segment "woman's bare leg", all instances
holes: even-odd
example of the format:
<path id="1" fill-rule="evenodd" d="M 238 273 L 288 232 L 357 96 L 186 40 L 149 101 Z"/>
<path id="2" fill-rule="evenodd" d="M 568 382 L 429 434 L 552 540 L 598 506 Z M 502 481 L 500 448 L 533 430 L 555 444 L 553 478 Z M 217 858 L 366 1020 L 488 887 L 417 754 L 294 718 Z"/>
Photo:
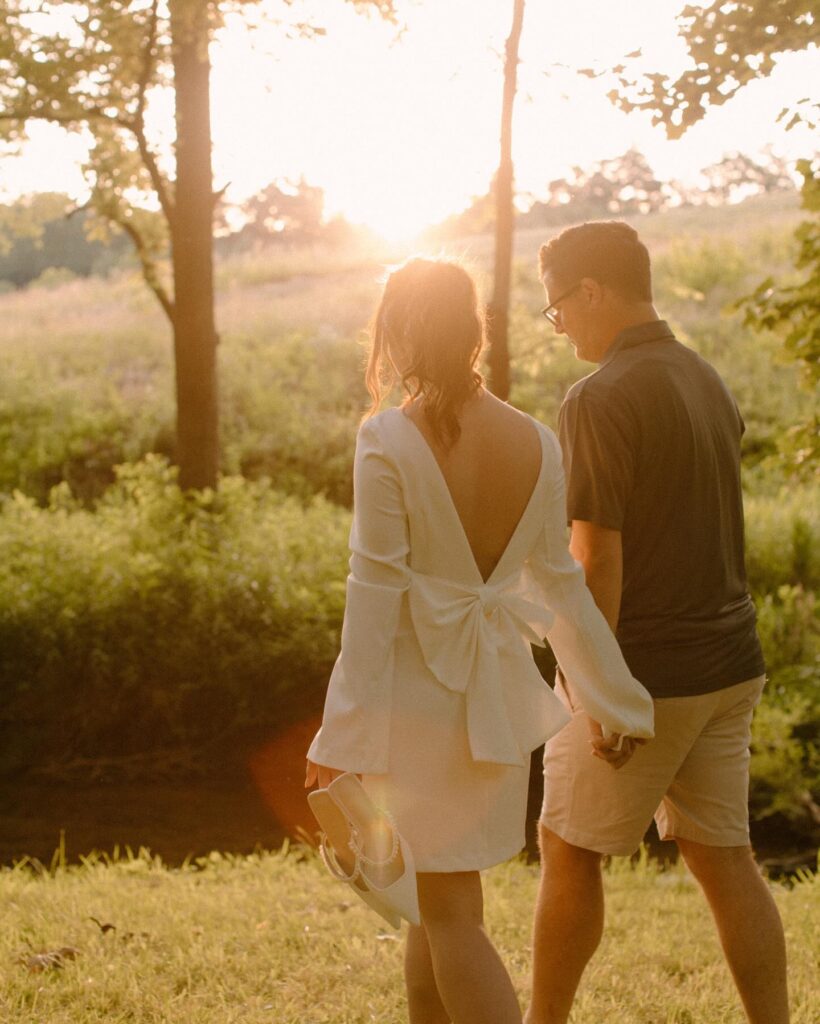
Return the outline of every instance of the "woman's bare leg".
<path id="1" fill-rule="evenodd" d="M 427 937 L 436 984 L 443 1005 L 453 1024 L 521 1024 L 521 1012 L 510 977 L 483 927 L 483 899 L 479 872 L 455 872 L 451 873 L 419 873 L 418 879 L 419 902 L 422 920 Z"/>
<path id="2" fill-rule="evenodd" d="M 424 927 L 409 925 L 405 955 L 405 978 L 407 990 L 409 1020 L 410 1024 L 450 1024 L 450 1018 L 442 1002 L 436 983 L 428 940 Z"/>

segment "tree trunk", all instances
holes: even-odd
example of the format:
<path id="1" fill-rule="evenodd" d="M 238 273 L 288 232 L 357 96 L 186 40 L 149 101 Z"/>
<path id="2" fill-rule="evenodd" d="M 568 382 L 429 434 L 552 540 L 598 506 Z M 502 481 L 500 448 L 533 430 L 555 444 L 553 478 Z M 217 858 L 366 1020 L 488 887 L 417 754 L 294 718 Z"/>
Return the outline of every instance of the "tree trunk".
<path id="1" fill-rule="evenodd" d="M 505 401 L 508 397 L 510 388 L 508 331 L 514 212 L 513 199 L 512 129 L 513 109 L 516 87 L 519 44 L 523 22 L 525 0 L 514 0 L 513 21 L 505 49 L 504 81 L 500 141 L 500 161 L 495 183 L 495 254 L 493 296 L 488 306 L 489 366 L 489 385 L 492 392 Z"/>
<path id="2" fill-rule="evenodd" d="M 175 299 L 174 325 L 177 413 L 177 458 L 182 488 L 216 487 L 219 457 L 216 350 L 213 277 L 212 234 L 213 209 L 209 85 L 210 68 L 208 46 L 210 34 L 208 0 L 171 0 L 170 7 L 176 106 L 176 166 L 175 209 L 171 227 L 172 256 Z"/>

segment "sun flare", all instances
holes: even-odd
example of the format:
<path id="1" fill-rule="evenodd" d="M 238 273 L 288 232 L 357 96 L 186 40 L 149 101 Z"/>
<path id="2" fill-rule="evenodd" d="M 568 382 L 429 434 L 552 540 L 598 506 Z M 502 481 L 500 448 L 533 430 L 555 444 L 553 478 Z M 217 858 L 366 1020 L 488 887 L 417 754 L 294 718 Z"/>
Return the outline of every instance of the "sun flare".
<path id="1" fill-rule="evenodd" d="M 239 204 L 274 181 L 305 181 L 324 190 L 326 214 L 364 224 L 392 241 L 405 242 L 487 192 L 497 165 L 503 47 L 513 6 L 505 0 L 452 0 L 434 5 L 398 0 L 406 30 L 356 12 L 354 4 L 340 2 L 316 4 L 313 10 L 325 34 L 312 38 L 293 38 L 276 19 L 231 15 L 211 46 L 214 185 L 230 203 Z M 647 64 L 634 70 L 674 72 L 686 57 L 674 23 L 684 0 L 633 0 L 627 18 L 619 7 L 594 0 L 578 0 L 558 13 L 549 5 L 527 4 L 521 47 L 514 129 L 515 184 L 522 198 L 545 198 L 549 181 L 634 147 L 644 153 L 659 177 L 694 181 L 698 171 L 732 149 L 753 155 L 768 143 L 788 157 L 812 151 L 814 143 L 801 128 L 789 133 L 775 123 L 780 108 L 802 96 L 816 57 L 812 52 L 785 56 L 770 79 L 750 85 L 726 107 L 718 108 L 678 142 L 669 142 L 645 115 L 620 113 L 606 100 L 607 80 L 580 76 L 572 69 L 613 67 L 627 53 L 642 48 Z M 23 157 L 0 157 L 0 195 L 10 198 L 23 192 L 55 190 L 82 197 L 83 185 L 78 169 L 89 141 L 53 126 L 32 125 L 32 141 Z M 172 167 L 173 102 L 170 92 L 153 95 L 150 106 L 152 142 L 166 168 Z M 281 13 L 281 4 L 266 0 L 256 10 Z"/>

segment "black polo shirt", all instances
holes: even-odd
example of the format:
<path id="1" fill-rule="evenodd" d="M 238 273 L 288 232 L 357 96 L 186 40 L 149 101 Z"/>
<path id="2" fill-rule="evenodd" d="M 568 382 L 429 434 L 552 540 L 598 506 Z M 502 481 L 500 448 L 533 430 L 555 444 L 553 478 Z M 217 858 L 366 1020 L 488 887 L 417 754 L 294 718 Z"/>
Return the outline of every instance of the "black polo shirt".
<path id="1" fill-rule="evenodd" d="M 715 370 L 702 358 L 676 340 L 665 321 L 654 321 L 620 332 L 597 370 L 571 387 L 559 413 L 559 428 L 567 479 L 568 518 L 591 522 L 621 532 L 623 548 L 623 591 L 617 636 L 631 671 L 655 697 L 694 695 L 715 691 L 764 673 L 764 663 L 755 627 L 755 610 L 746 585 L 739 443 L 745 426 L 732 396 Z"/>

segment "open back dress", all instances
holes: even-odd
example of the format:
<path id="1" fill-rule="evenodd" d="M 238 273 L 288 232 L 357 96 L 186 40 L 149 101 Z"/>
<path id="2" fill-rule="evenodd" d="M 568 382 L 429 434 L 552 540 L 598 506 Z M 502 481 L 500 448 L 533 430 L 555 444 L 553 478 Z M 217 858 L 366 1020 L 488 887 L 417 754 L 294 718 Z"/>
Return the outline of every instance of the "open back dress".
<path id="1" fill-rule="evenodd" d="M 359 774 L 375 801 L 391 813 L 412 850 L 418 872 L 477 871 L 514 856 L 524 845 L 530 754 L 569 721 L 567 713 L 534 664 L 530 645 L 547 642 L 587 713 L 609 731 L 643 738 L 652 736 L 653 711 L 650 695 L 630 673 L 613 635 L 585 585 L 583 570 L 568 552 L 561 452 L 555 434 L 533 419 L 541 440 L 541 468 L 530 499 L 499 561 L 486 580 L 482 577 L 447 485 L 431 448 L 414 422 L 400 408 L 391 408 L 364 422 L 358 434 L 354 470 L 354 516 L 350 541 L 351 555 L 341 650 L 329 683 L 322 723 L 307 756 L 318 764 Z"/>

